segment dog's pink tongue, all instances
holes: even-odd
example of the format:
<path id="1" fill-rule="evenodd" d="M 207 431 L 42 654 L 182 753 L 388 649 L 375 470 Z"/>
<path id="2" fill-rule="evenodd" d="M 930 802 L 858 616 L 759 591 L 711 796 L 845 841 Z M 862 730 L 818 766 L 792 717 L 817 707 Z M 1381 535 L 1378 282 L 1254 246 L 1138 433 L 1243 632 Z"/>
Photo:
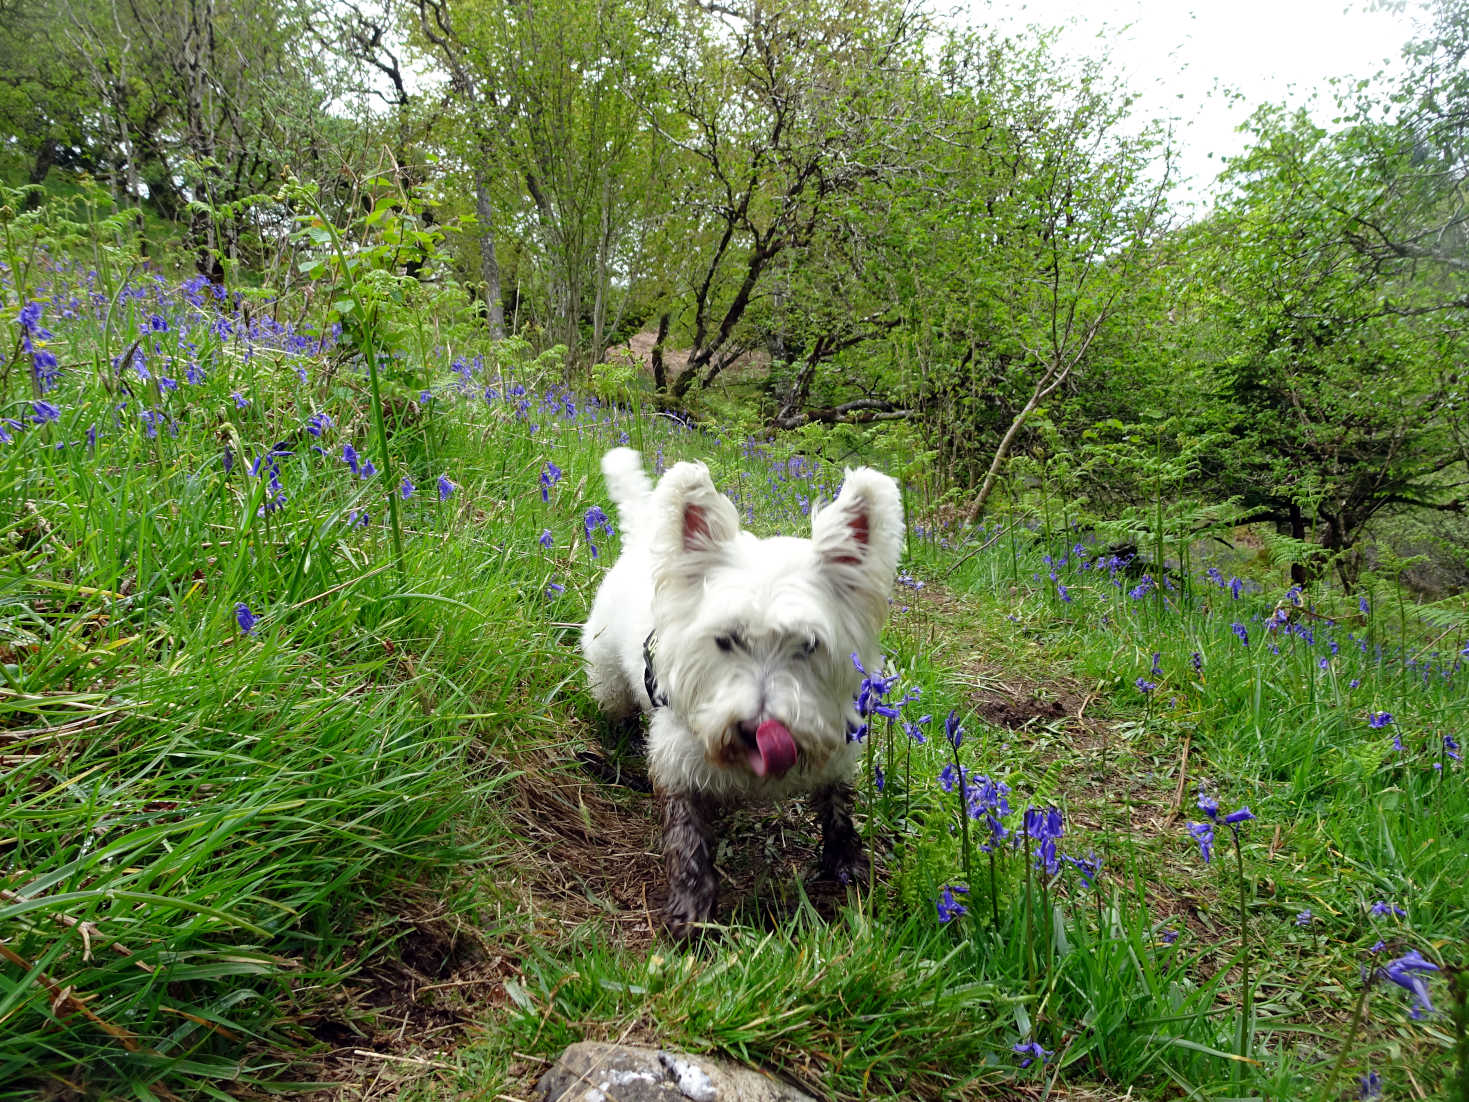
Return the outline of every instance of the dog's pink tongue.
<path id="1" fill-rule="evenodd" d="M 749 754 L 751 767 L 757 776 L 781 776 L 796 764 L 797 752 L 793 738 L 787 728 L 777 720 L 769 719 L 759 725 L 756 732 L 757 749 L 752 749 Z"/>

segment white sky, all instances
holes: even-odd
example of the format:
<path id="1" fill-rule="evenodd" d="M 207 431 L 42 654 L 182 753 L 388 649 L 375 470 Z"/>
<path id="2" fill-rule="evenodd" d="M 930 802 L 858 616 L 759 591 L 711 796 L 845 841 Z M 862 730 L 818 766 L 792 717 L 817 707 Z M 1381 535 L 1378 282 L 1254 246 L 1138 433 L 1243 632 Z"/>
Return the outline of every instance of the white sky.
<path id="1" fill-rule="evenodd" d="M 1017 32 L 1029 25 L 1065 26 L 1059 50 L 1068 55 L 1109 54 L 1130 88 L 1141 96 L 1134 110 L 1149 117 L 1177 118 L 1176 145 L 1183 174 L 1194 181 L 1180 196 L 1202 197 L 1222 164 L 1221 157 L 1242 151 L 1246 137 L 1235 132 L 1257 105 L 1271 101 L 1307 105 L 1313 93 L 1327 93 L 1329 77 L 1368 77 L 1397 62 L 1401 48 L 1427 16 L 1426 0 L 1406 0 L 1401 12 L 1368 10 L 1365 2 L 1344 0 L 1027 0 L 967 0 L 968 16 L 976 25 Z M 1314 114 L 1319 123 L 1330 123 L 1329 95 Z M 1223 93 L 1231 89 L 1241 94 L 1238 100 Z"/>

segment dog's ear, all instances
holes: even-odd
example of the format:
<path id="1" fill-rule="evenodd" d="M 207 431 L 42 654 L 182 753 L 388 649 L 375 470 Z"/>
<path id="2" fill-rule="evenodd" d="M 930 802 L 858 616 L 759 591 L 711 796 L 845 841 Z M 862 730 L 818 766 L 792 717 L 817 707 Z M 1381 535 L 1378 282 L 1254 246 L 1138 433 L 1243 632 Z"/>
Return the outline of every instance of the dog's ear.
<path id="1" fill-rule="evenodd" d="M 711 556 L 719 556 L 739 531 L 738 513 L 729 499 L 715 489 L 707 468 L 702 463 L 682 462 L 671 467 L 660 481 L 654 493 L 654 506 L 658 519 L 653 548 L 658 569 L 686 578 L 704 573 L 711 564 Z"/>
<path id="2" fill-rule="evenodd" d="M 868 467 L 846 471 L 843 486 L 835 501 L 812 512 L 812 538 L 819 560 L 839 586 L 852 594 L 868 596 L 883 615 L 893 586 L 902 543 L 902 499 L 895 480 Z"/>

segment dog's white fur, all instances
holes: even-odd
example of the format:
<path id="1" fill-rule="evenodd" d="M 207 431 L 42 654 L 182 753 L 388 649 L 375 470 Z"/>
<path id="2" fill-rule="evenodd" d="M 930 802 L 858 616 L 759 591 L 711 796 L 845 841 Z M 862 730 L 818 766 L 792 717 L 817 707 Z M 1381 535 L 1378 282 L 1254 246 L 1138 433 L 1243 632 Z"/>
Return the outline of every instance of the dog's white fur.
<path id="1" fill-rule="evenodd" d="M 811 511 L 812 538 L 759 538 L 741 529 L 737 510 L 714 486 L 703 463 L 678 462 L 652 487 L 636 452 L 622 447 L 606 454 L 601 467 L 621 520 L 624 550 L 602 583 L 581 638 L 593 694 L 606 713 L 618 718 L 649 710 L 648 765 L 650 778 L 658 789 L 745 801 L 770 799 L 851 779 L 861 748 L 847 736 L 858 720 L 852 700 L 862 678 L 851 658 L 856 653 L 869 671 L 881 662 L 877 638 L 888 611 L 902 540 L 902 504 L 895 480 L 869 468 L 848 470 L 836 501 Z M 786 726 L 798 750 L 796 765 L 782 776 L 757 776 L 748 761 L 749 732 L 770 718 Z M 645 685 L 644 643 L 654 632 L 654 669 L 668 705 L 652 709 Z"/>

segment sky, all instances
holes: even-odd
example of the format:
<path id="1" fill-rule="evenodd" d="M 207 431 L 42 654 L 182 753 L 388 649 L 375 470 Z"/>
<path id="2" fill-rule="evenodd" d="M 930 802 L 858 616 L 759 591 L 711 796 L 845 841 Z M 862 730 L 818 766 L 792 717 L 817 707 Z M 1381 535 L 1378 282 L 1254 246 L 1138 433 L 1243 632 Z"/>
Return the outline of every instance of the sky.
<path id="1" fill-rule="evenodd" d="M 1058 49 L 1071 56 L 1107 53 L 1140 98 L 1135 110 L 1150 117 L 1177 118 L 1176 139 L 1185 182 L 1176 197 L 1206 202 L 1223 156 L 1243 151 L 1247 138 L 1236 131 L 1257 105 L 1273 101 L 1306 106 L 1314 93 L 1326 94 L 1329 77 L 1368 77 L 1397 63 L 1401 48 L 1428 18 L 1425 0 L 1404 0 L 1401 11 L 1369 10 L 1365 3 L 1346 0 L 1018 0 L 967 0 L 973 23 L 1016 33 L 1033 24 L 1065 27 Z M 1329 94 L 1314 115 L 1319 123 L 1330 123 Z M 1218 93 L 1229 88 L 1241 94 L 1238 100 Z"/>

